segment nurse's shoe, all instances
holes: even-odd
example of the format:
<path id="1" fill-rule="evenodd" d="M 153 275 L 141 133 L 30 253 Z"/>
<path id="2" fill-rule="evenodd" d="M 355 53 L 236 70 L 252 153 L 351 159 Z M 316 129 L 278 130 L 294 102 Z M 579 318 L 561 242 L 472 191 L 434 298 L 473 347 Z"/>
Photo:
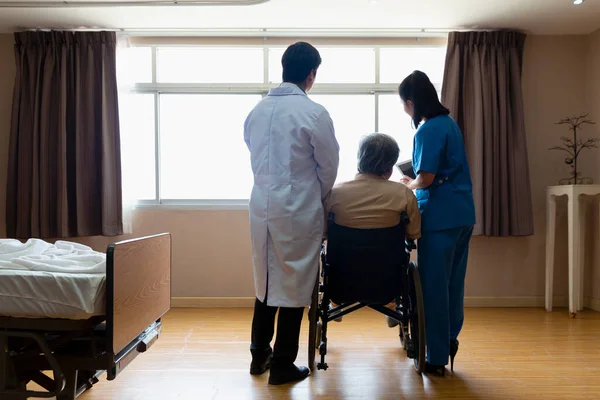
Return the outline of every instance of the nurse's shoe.
<path id="1" fill-rule="evenodd" d="M 282 368 L 278 367 L 274 369 L 271 369 L 269 378 L 268 383 L 272 385 L 281 385 L 283 384 L 301 381 L 308 377 L 310 373 L 309 369 L 305 367 L 297 367 L 293 364 Z"/>
<path id="2" fill-rule="evenodd" d="M 392 318 L 388 316 L 386 316 L 386 319 L 387 325 L 389 328 L 393 328 L 399 325 L 399 322 L 395 319 Z"/>
<path id="3" fill-rule="evenodd" d="M 458 340 L 454 339 L 455 340 L 451 340 L 450 345 L 450 352 L 449 354 L 450 356 L 451 368 L 452 373 L 453 371 L 454 360 L 457 353 L 458 352 L 459 344 Z"/>
<path id="4" fill-rule="evenodd" d="M 437 365 L 431 364 L 428 362 L 426 362 L 425 369 L 425 373 L 430 374 L 436 374 L 441 376 L 445 376 L 445 366 L 441 365 Z"/>
<path id="5" fill-rule="evenodd" d="M 252 355 L 253 357 L 250 368 L 250 375 L 260 375 L 267 371 L 270 368 L 272 356 L 272 351 L 270 348 L 266 351 L 262 351 L 260 352 L 251 350 Z"/>

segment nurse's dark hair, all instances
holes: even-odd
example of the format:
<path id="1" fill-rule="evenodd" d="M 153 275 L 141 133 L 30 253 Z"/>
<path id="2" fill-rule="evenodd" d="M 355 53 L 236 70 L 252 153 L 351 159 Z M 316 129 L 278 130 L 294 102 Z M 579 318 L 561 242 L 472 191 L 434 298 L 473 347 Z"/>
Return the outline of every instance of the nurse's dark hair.
<path id="1" fill-rule="evenodd" d="M 308 43 L 304 42 L 298 42 L 289 46 L 284 53 L 281 61 L 283 69 L 282 77 L 284 82 L 288 82 L 298 84 L 305 82 L 312 70 L 317 70 L 322 62 L 321 57 L 317 49 Z"/>
<path id="2" fill-rule="evenodd" d="M 420 71 L 416 70 L 403 80 L 399 87 L 399 94 L 403 102 L 412 101 L 413 107 L 413 121 L 415 128 L 418 128 L 423 119 L 430 119 L 442 115 L 447 115 L 450 113 L 448 109 L 442 105 L 438 97 L 437 91 L 426 74 Z"/>
<path id="3" fill-rule="evenodd" d="M 364 174 L 371 174 L 379 176 L 383 176 L 391 172 L 399 157 L 399 147 L 397 143 L 391 136 L 380 133 L 373 133 L 363 137 L 359 143 L 358 158 L 358 172 Z"/>

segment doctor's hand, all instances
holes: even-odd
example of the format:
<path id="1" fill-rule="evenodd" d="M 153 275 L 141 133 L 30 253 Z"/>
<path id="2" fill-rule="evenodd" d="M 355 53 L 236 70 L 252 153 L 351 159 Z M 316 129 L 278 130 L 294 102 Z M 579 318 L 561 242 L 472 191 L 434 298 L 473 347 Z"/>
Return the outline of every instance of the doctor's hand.
<path id="1" fill-rule="evenodd" d="M 409 185 L 413 182 L 413 179 L 409 178 L 411 177 L 404 176 L 400 179 L 400 183 L 401 183 L 408 186 Z"/>

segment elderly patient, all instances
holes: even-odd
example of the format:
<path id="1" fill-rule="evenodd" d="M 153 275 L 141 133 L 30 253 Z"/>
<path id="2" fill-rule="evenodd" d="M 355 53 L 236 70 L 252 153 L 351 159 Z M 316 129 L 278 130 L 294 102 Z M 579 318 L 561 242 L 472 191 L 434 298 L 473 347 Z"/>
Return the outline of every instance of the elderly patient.
<path id="1" fill-rule="evenodd" d="M 403 211 L 407 212 L 410 222 L 406 228 L 407 239 L 416 240 L 421 236 L 421 218 L 416 197 L 411 190 L 401 183 L 389 180 L 399 156 L 399 146 L 391 136 L 375 132 L 364 137 L 359 144 L 358 159 L 358 173 L 354 180 L 342 183 L 334 187 L 326 203 L 326 216 L 330 211 L 334 213 L 335 222 L 339 225 L 353 228 L 368 229 L 394 227 L 400 223 L 400 216 Z M 398 325 L 397 321 L 387 317 L 388 326 L 393 327 Z M 390 303 L 387 307 L 395 309 L 395 303 Z"/>

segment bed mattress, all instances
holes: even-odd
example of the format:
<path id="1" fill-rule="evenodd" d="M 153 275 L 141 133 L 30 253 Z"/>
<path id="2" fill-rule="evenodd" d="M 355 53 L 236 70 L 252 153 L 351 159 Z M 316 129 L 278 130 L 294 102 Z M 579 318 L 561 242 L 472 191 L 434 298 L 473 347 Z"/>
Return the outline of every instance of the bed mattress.
<path id="1" fill-rule="evenodd" d="M 87 319 L 93 316 L 105 314 L 105 297 L 106 259 L 105 254 L 94 251 L 90 248 L 76 243 L 61 241 L 51 244 L 38 239 L 31 239 L 24 243 L 8 239 L 0 239 L 0 315 L 23 318 Z"/>

